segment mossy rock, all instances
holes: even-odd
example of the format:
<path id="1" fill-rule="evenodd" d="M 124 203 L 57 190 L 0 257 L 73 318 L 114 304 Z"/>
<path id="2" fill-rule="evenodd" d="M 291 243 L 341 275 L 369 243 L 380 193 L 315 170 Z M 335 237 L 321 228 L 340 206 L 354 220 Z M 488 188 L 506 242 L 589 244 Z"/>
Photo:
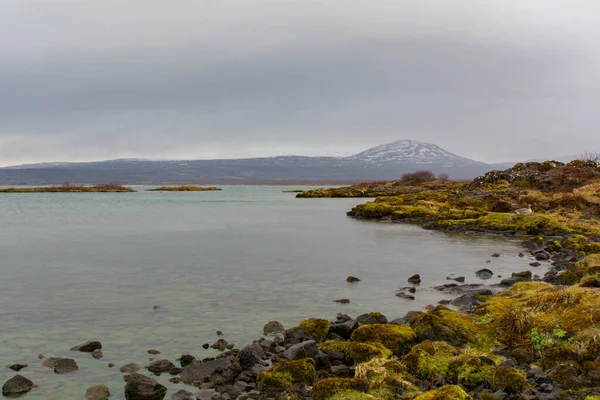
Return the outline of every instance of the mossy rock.
<path id="1" fill-rule="evenodd" d="M 503 364 L 497 366 L 492 370 L 491 383 L 491 388 L 494 390 L 502 390 L 509 393 L 519 393 L 526 389 L 528 385 L 525 373 L 509 365 Z"/>
<path id="2" fill-rule="evenodd" d="M 330 326 L 330 322 L 325 319 L 309 319 L 301 322 L 298 327 L 302 329 L 306 335 L 313 337 L 315 340 L 319 342 L 324 340 L 329 332 Z"/>
<path id="3" fill-rule="evenodd" d="M 262 389 L 267 387 L 282 388 L 288 389 L 295 385 L 311 385 L 315 379 L 315 361 L 311 358 L 305 358 L 303 359 L 291 361 L 283 360 L 278 361 L 270 370 L 262 372 L 257 376 L 258 387 Z"/>
<path id="4" fill-rule="evenodd" d="M 402 358 L 402 362 L 410 373 L 421 379 L 434 380 L 440 378 L 444 378 L 448 375 L 449 368 L 448 364 L 452 359 L 460 354 L 459 350 L 445 342 L 433 342 L 426 340 L 414 346 L 408 354 Z"/>
<path id="5" fill-rule="evenodd" d="M 462 355 L 451 360 L 448 365 L 449 372 L 448 377 L 451 382 L 455 382 L 462 385 L 467 388 L 473 389 L 481 385 L 490 386 L 492 373 L 496 365 L 495 361 L 489 357 L 478 355 Z"/>
<path id="6" fill-rule="evenodd" d="M 344 391 L 335 394 L 327 399 L 329 400 L 380 400 L 380 398 L 366 393 L 352 390 Z"/>
<path id="7" fill-rule="evenodd" d="M 361 326 L 353 332 L 350 339 L 352 342 L 373 343 L 380 343 L 392 351 L 396 356 L 401 356 L 407 353 L 415 343 L 416 339 L 416 333 L 412 328 L 406 325 L 382 324 L 372 324 Z"/>
<path id="8" fill-rule="evenodd" d="M 315 382 L 310 393 L 310 398 L 316 400 L 325 400 L 337 394 L 350 391 L 361 391 L 365 392 L 368 388 L 368 384 L 357 379 L 353 378 L 327 378 Z"/>
<path id="9" fill-rule="evenodd" d="M 551 369 L 548 373 L 548 377 L 549 377 L 557 382 L 565 388 L 570 389 L 574 389 L 586 387 L 586 383 L 581 376 L 581 372 L 578 365 L 573 363 L 562 363 Z"/>
<path id="10" fill-rule="evenodd" d="M 416 397 L 415 400 L 470 400 L 473 398 L 471 396 L 458 386 L 452 385 L 447 385 L 439 388 L 435 390 L 424 393 Z"/>
<path id="11" fill-rule="evenodd" d="M 486 326 L 477 324 L 477 319 L 468 315 L 449 309 L 443 305 L 439 305 L 434 309 L 415 318 L 410 324 L 416 333 L 419 340 L 444 341 L 455 346 L 461 346 L 470 343 L 484 348 L 489 347 L 494 343 L 494 337 Z"/>
<path id="12" fill-rule="evenodd" d="M 409 391 L 414 392 L 419 391 L 411 382 L 411 378 L 403 364 L 397 360 L 377 359 L 372 359 L 371 361 L 359 364 L 356 368 L 355 378 L 368 383 L 369 387 L 368 393 L 375 396 L 380 399 L 394 399 L 396 393 L 401 393 Z"/>
<path id="13" fill-rule="evenodd" d="M 344 353 L 346 362 L 359 364 L 360 363 L 367 362 L 375 358 L 382 358 L 387 359 L 393 354 L 391 350 L 386 347 L 382 344 L 377 342 L 371 343 L 354 342 L 338 340 L 333 340 L 331 341 L 324 342 L 319 345 L 320 350 L 329 350 Z"/>
<path id="14" fill-rule="evenodd" d="M 574 362 L 581 362 L 581 355 L 569 347 L 561 346 L 556 346 L 543 350 L 542 355 L 543 367 L 548 368 L 557 365 L 563 362 L 573 361 Z"/>

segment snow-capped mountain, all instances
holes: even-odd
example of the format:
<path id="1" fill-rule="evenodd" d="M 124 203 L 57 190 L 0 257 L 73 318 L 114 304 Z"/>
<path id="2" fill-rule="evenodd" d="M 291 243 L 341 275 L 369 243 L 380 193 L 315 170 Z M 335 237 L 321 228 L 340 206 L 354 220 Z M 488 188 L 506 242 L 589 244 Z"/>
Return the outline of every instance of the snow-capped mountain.
<path id="1" fill-rule="evenodd" d="M 495 168 L 491 165 L 470 160 L 451 153 L 434 144 L 411 140 L 403 140 L 379 146 L 348 157 L 324 157 L 282 156 L 241 159 L 190 160 L 164 160 L 122 159 L 91 162 L 47 163 L 0 168 L 0 185 L 31 184 L 58 184 L 66 182 L 79 183 L 99 183 L 116 182 L 126 184 L 175 184 L 179 183 L 226 184 L 290 183 L 349 182 L 399 179 L 403 174 L 421 169 L 429 170 L 436 174 L 444 173 L 455 179 L 471 179 Z"/>
<path id="2" fill-rule="evenodd" d="M 434 144 L 412 140 L 400 140 L 395 142 L 381 145 L 346 158 L 349 160 L 361 161 L 369 164 L 392 163 L 438 164 L 447 165 L 469 165 L 477 162 L 464 158 L 449 152 Z"/>

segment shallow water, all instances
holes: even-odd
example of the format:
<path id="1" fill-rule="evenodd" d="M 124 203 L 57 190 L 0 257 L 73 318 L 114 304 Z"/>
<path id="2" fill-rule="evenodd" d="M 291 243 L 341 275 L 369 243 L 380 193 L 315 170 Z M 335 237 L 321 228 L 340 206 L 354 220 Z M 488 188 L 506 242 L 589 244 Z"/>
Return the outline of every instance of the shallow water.
<path id="1" fill-rule="evenodd" d="M 173 359 L 186 352 L 201 358 L 216 354 L 213 350 L 204 350 L 200 345 L 217 341 L 216 329 L 224 332 L 224 338 L 240 347 L 261 336 L 262 327 L 268 320 L 279 320 L 289 327 L 308 317 L 334 318 L 339 311 L 354 316 L 377 309 L 392 319 L 446 297 L 428 287 L 447 282 L 446 277 L 453 273 L 466 276 L 466 283 L 480 282 L 473 273 L 484 266 L 503 276 L 530 268 L 528 259 L 515 256 L 520 250 L 516 239 L 435 232 L 404 224 L 359 221 L 346 217 L 345 212 L 366 199 L 296 199 L 294 193 L 281 193 L 282 187 L 226 187 L 220 192 L 158 192 L 78 194 L 74 193 L 0 194 L 0 364 L 26 363 L 30 366 L 20 372 L 39 385 L 25 399 L 80 399 L 89 385 L 107 383 L 115 399 L 123 399 L 123 381 L 117 367 L 129 362 L 149 364 L 148 348 L 160 349 L 159 358 Z M 73 357 L 81 370 L 61 377 L 40 366 L 39 355 Z M 420 273 L 423 281 L 414 301 L 399 299 L 394 294 L 413 273 Z M 89 354 L 69 352 L 71 346 L 93 339 L 102 340 L 105 357 L 95 361 Z M 5 367 L 0 370 L 0 384 L 16 374 Z M 185 387 L 168 383 L 168 375 L 157 378 L 172 391 Z M 357 285 L 344 282 L 349 274 L 363 279 Z M 338 298 L 350 298 L 351 304 L 334 303 Z M 494 251 L 502 254 L 501 258 L 489 258 Z M 109 370 L 107 363 L 114 363 L 118 366 Z"/>

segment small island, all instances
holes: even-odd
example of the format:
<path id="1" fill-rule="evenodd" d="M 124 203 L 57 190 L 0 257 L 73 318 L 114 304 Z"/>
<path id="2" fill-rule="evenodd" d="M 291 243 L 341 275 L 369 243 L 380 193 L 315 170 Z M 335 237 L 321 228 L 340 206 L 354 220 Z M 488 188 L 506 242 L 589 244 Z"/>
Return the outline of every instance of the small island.
<path id="1" fill-rule="evenodd" d="M 223 189 L 215 187 L 204 187 L 189 185 L 184 185 L 180 186 L 163 186 L 147 190 L 150 191 L 175 191 L 179 192 L 196 191 L 219 191 Z"/>
<path id="2" fill-rule="evenodd" d="M 132 192 L 136 191 L 132 189 L 118 184 L 101 184 L 92 186 L 80 185 L 65 184 L 58 186 L 32 187 L 15 187 L 0 189 L 0 193 L 97 193 L 104 192 L 102 193 Z"/>

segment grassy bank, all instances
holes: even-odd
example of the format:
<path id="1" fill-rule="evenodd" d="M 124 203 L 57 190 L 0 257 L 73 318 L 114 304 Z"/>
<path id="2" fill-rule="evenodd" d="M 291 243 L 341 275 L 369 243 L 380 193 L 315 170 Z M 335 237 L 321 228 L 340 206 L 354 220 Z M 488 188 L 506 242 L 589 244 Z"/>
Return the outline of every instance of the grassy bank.
<path id="1" fill-rule="evenodd" d="M 518 164 L 504 171 L 493 171 L 470 182 L 451 182 L 444 180 L 404 180 L 356 185 L 342 188 L 305 191 L 297 197 L 346 197 L 377 196 L 377 200 L 354 207 L 348 214 L 356 218 L 416 222 L 433 229 L 527 234 L 531 239 L 524 244 L 535 254 L 553 262 L 553 271 L 542 281 L 532 281 L 528 278 L 500 294 L 477 297 L 481 304 L 472 313 L 462 313 L 440 305 L 406 318 L 405 331 L 399 332 L 389 324 L 371 325 L 369 335 L 353 335 L 347 340 L 331 340 L 322 342 L 319 347 L 330 354 L 343 353 L 345 361 L 356 365 L 354 374 L 345 378 L 324 376 L 314 382 L 311 397 L 319 399 L 487 399 L 548 398 L 591 399 L 600 393 L 600 203 L 600 169 L 597 163 L 589 161 L 575 161 L 568 164 L 554 162 Z M 529 206 L 533 212 L 520 214 L 513 211 Z"/>

